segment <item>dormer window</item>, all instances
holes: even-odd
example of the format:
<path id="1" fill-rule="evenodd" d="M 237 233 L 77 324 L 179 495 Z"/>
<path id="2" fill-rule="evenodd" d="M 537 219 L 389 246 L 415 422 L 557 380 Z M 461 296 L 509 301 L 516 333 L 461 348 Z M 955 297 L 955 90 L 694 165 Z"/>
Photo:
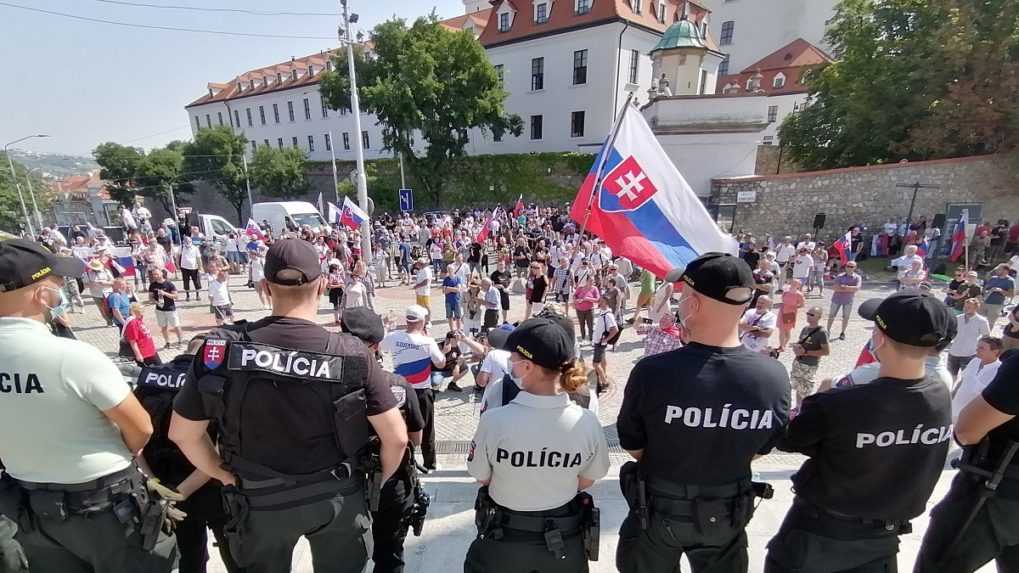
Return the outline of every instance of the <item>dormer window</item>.
<path id="1" fill-rule="evenodd" d="M 657 16 L 658 20 L 662 23 L 666 23 L 666 3 L 662 1 L 658 2 Z"/>
<path id="2" fill-rule="evenodd" d="M 778 89 L 784 88 L 786 81 L 786 76 L 781 71 L 774 76 L 772 84 L 773 88 Z"/>
<path id="3" fill-rule="evenodd" d="M 755 92 L 760 90 L 761 78 L 759 74 L 755 74 L 755 75 L 748 79 L 746 88 L 748 92 Z"/>
<path id="4" fill-rule="evenodd" d="M 331 72 L 332 70 L 332 64 L 331 60 L 330 60 L 326 62 L 326 70 Z"/>
<path id="5" fill-rule="evenodd" d="M 576 15 L 584 15 L 590 12 L 591 8 L 591 0 L 576 0 L 575 7 L 575 11 Z"/>
<path id="6" fill-rule="evenodd" d="M 510 15 L 507 11 L 499 14 L 498 29 L 501 32 L 508 32 L 510 29 Z"/>
<path id="7" fill-rule="evenodd" d="M 308 71 L 308 75 L 310 76 L 314 76 L 315 72 L 314 69 L 314 65 L 310 64 L 309 63 Z"/>
<path id="8" fill-rule="evenodd" d="M 292 81 L 296 81 L 298 78 L 298 71 L 295 67 L 295 69 L 293 69 L 291 73 L 291 77 Z"/>
<path id="9" fill-rule="evenodd" d="M 630 0 L 630 4 L 632 11 L 636 14 L 641 14 L 641 4 L 642 0 Z"/>
<path id="10" fill-rule="evenodd" d="M 545 2 L 540 2 L 535 5 L 535 23 L 540 24 L 546 23 L 548 20 L 548 4 Z"/>
<path id="11" fill-rule="evenodd" d="M 282 84 L 283 82 L 282 75 L 281 73 L 277 73 L 276 78 L 277 84 Z"/>

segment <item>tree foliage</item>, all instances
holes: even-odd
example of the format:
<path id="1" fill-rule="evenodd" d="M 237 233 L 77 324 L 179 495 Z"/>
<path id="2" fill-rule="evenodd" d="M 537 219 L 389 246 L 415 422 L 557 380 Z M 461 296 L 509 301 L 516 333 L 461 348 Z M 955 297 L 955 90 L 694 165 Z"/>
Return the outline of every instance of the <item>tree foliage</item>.
<path id="1" fill-rule="evenodd" d="M 252 182 L 261 192 L 275 197 L 288 198 L 298 197 L 306 193 L 310 186 L 305 174 L 306 164 L 306 158 L 304 152 L 297 148 L 276 149 L 269 146 L 264 146 L 257 149 L 253 157 L 250 168 L 250 177 Z"/>
<path id="2" fill-rule="evenodd" d="M 519 136 L 523 128 L 519 116 L 507 114 L 503 104 L 506 96 L 495 70 L 479 42 L 469 32 L 454 32 L 439 26 L 437 17 L 418 18 L 409 28 L 403 19 L 394 19 L 378 25 L 372 33 L 372 49 L 370 53 L 355 47 L 355 70 L 358 75 L 359 97 L 364 111 L 374 114 L 382 127 L 383 143 L 386 149 L 402 154 L 423 190 L 439 205 L 444 182 L 450 173 L 455 159 L 464 156 L 471 129 L 479 129 L 500 138 L 507 134 Z M 345 52 L 336 58 L 335 71 L 323 75 L 320 89 L 332 109 L 350 108 L 349 85 Z M 415 138 L 424 139 L 423 151 L 415 150 Z"/>
<path id="3" fill-rule="evenodd" d="M 100 176 L 105 182 L 111 198 L 125 205 L 133 205 L 136 193 L 134 180 L 140 165 L 145 156 L 142 149 L 123 145 L 112 142 L 108 142 L 99 145 L 93 151 L 93 157 L 101 167 Z"/>
<path id="4" fill-rule="evenodd" d="M 7 156 L 0 150 L 0 229 L 17 235 L 22 228 L 26 228 L 22 208 L 22 204 L 18 196 L 17 188 L 12 180 Z M 38 232 L 38 225 L 33 213 L 31 201 L 28 195 L 25 183 L 27 177 L 31 177 L 33 189 L 40 212 L 46 213 L 48 203 L 47 184 L 36 174 L 30 174 L 24 165 L 14 160 L 15 173 L 21 188 L 26 208 L 32 217 L 32 225 Z"/>
<path id="5" fill-rule="evenodd" d="M 1019 3 L 1014 0 L 842 0 L 830 25 L 826 37 L 842 58 L 810 78 L 809 107 L 786 118 L 779 136 L 797 162 L 808 170 L 996 152 L 1012 148 L 1016 145 L 1019 96 L 1017 57 Z"/>
<path id="6" fill-rule="evenodd" d="M 206 181 L 216 188 L 221 194 L 236 210 L 238 223 L 242 225 L 242 209 L 247 197 L 246 176 L 243 162 L 246 142 L 243 135 L 234 134 L 229 127 L 219 126 L 198 131 L 193 142 L 185 146 L 183 151 L 184 169 L 190 179 Z"/>
<path id="7" fill-rule="evenodd" d="M 125 205 L 133 205 L 138 195 L 158 200 L 166 212 L 172 212 L 172 204 L 168 190 L 172 189 L 178 203 L 186 199 L 181 196 L 193 193 L 193 188 L 183 173 L 183 157 L 181 150 L 185 144 L 181 142 L 172 142 L 165 147 L 153 150 L 146 155 L 143 150 L 110 142 L 97 146 L 92 155 L 101 167 L 100 177 L 106 182 L 111 198 Z"/>

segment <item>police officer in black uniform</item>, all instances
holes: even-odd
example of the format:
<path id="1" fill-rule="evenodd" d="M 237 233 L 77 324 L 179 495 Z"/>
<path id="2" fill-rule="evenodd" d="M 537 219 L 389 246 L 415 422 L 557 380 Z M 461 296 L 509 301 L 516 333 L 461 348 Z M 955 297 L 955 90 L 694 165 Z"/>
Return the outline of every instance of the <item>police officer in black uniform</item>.
<path id="1" fill-rule="evenodd" d="M 397 471 L 380 489 L 376 500 L 369 499 L 373 518 L 372 529 L 374 538 L 373 571 L 380 573 L 402 573 L 405 563 L 403 557 L 405 539 L 413 521 L 423 524 L 424 512 L 429 501 L 420 484 L 413 454 L 413 446 L 420 446 L 425 423 L 417 396 L 412 386 L 401 376 L 385 371 L 382 375 L 387 379 L 406 424 L 411 445 Z M 341 330 L 351 334 L 364 342 L 377 354 L 379 344 L 386 334 L 382 319 L 367 307 L 357 307 L 344 311 L 341 321 Z M 420 524 L 416 532 L 420 535 Z"/>
<path id="2" fill-rule="evenodd" d="M 867 384 L 835 389 L 807 397 L 778 447 L 810 457 L 792 478 L 796 497 L 777 535 L 770 541 L 764 571 L 774 573 L 791 571 L 860 573 L 895 572 L 900 534 L 910 531 L 909 520 L 921 514 L 942 472 L 952 432 L 949 389 L 941 381 L 925 378 L 925 361 L 932 347 L 942 346 L 954 336 L 955 315 L 939 300 L 924 294 L 904 294 L 862 304 L 860 314 L 876 323 L 870 344 L 880 362 L 879 378 Z"/>
<path id="3" fill-rule="evenodd" d="M 401 464 L 407 445 L 406 428 L 389 385 L 369 348 L 350 335 L 330 333 L 314 322 L 325 286 L 316 251 L 309 243 L 294 238 L 275 242 L 265 257 L 265 286 L 272 295 L 273 314 L 265 319 L 211 331 L 193 363 L 189 381 L 175 399 L 170 436 L 198 469 L 225 484 L 224 495 L 230 517 L 225 533 L 237 564 L 253 572 L 289 571 L 293 549 L 300 536 L 308 538 L 315 570 L 361 572 L 372 552 L 370 520 L 366 505 L 362 454 L 374 430 L 380 441 L 381 479 L 386 481 Z M 206 434 L 211 419 L 219 426 L 219 451 Z"/>
<path id="4" fill-rule="evenodd" d="M 753 514 L 755 495 L 766 496 L 765 488 L 751 483 L 751 459 L 769 452 L 786 429 L 791 389 L 785 368 L 775 360 L 746 349 L 739 341 L 738 321 L 754 293 L 753 273 L 744 261 L 724 253 L 707 253 L 691 262 L 684 270 L 671 273 L 667 280 L 684 283 L 678 310 L 689 337 L 684 348 L 640 360 L 631 371 L 617 423 L 620 443 L 637 461 L 622 466 L 619 482 L 631 510 L 621 526 L 616 561 L 621 573 L 677 572 L 681 555 L 686 554 L 694 572 L 746 572 L 748 565 L 746 526 Z"/>
<path id="5" fill-rule="evenodd" d="M 176 506 L 187 515 L 174 527 L 180 555 L 179 573 L 205 573 L 208 558 L 207 541 L 207 529 L 211 529 L 219 546 L 219 553 L 227 570 L 232 573 L 242 572 L 231 557 L 223 531 L 227 516 L 223 508 L 221 484 L 195 468 L 168 436 L 174 398 L 186 382 L 195 354 L 204 342 L 204 335 L 190 340 L 187 353 L 179 355 L 167 364 L 144 367 L 138 376 L 134 394 L 151 416 L 154 432 L 138 460 L 150 475 L 156 477 L 164 486 L 171 487 L 186 498 Z M 211 431 L 210 436 L 215 441 L 215 433 Z"/>
<path id="6" fill-rule="evenodd" d="M 931 518 L 916 562 L 915 573 L 971 573 L 994 559 L 1000 573 L 1013 573 L 1019 570 L 1019 428 L 1019 393 L 1015 387 L 1019 376 L 1019 352 L 1015 352 L 1003 361 L 995 377 L 984 390 L 981 396 L 974 398 L 960 414 L 955 427 L 955 439 L 964 446 L 964 454 L 958 465 L 960 470 L 947 495 L 931 512 Z"/>

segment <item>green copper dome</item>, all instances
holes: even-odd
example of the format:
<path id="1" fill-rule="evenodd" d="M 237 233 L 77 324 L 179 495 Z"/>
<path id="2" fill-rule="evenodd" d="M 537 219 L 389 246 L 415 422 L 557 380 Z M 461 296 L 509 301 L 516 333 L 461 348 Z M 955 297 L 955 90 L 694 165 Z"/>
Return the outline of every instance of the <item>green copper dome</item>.
<path id="1" fill-rule="evenodd" d="M 650 51 L 653 53 L 657 51 L 678 48 L 693 48 L 710 49 L 698 26 L 684 17 L 670 26 L 665 32 L 659 43 Z"/>

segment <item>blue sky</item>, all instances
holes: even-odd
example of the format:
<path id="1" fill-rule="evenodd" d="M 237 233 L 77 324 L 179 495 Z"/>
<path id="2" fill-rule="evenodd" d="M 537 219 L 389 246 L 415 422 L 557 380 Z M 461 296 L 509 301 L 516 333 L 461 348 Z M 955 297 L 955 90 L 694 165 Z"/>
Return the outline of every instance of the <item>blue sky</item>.
<path id="1" fill-rule="evenodd" d="M 248 38 L 141 29 L 81 21 L 7 7 L 3 3 L 130 23 L 281 35 L 334 37 L 339 18 L 324 16 L 258 16 L 229 12 L 199 12 L 126 6 L 97 0 L 0 0 L 0 50 L 7 65 L 4 85 L 0 91 L 0 145 L 31 133 L 47 133 L 51 138 L 32 140 L 18 146 L 28 150 L 89 155 L 96 145 L 109 140 L 148 149 L 191 136 L 184 106 L 205 93 L 208 81 L 223 82 L 248 69 L 276 63 L 336 46 L 338 42 L 327 40 Z M 359 28 L 366 30 L 394 15 L 409 18 L 427 14 L 434 8 L 443 19 L 463 13 L 462 0 L 350 0 L 351 9 L 360 16 Z M 340 2 L 326 0 L 126 0 L 148 4 L 252 10 L 266 12 L 336 12 Z"/>

